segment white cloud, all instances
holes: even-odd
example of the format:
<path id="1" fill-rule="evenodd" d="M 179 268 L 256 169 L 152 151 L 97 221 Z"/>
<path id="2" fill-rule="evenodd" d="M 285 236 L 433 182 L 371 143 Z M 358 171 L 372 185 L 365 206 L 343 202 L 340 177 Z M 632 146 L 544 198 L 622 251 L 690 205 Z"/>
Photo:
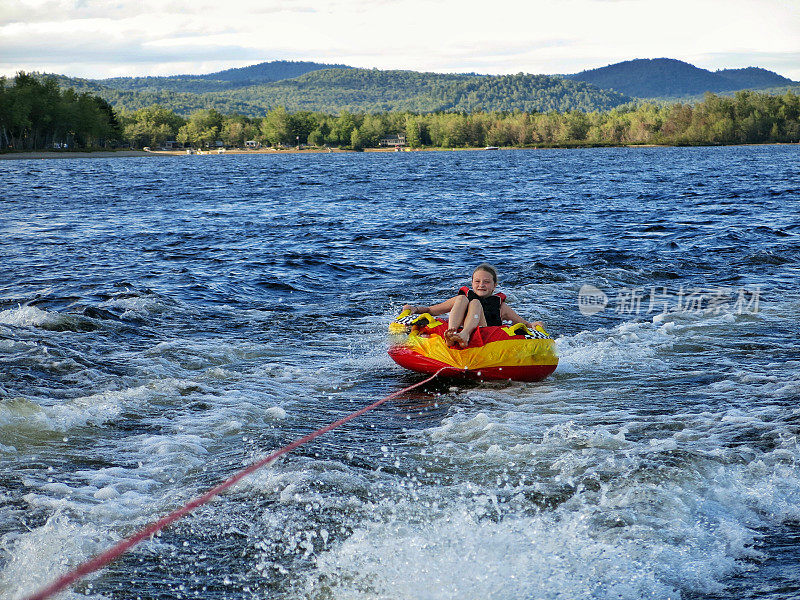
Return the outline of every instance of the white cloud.
<path id="1" fill-rule="evenodd" d="M 730 0 L 723 4 L 716 0 L 518 0 L 496 3 L 473 0 L 300 0 L 243 0 L 223 2 L 216 0 L 86 0 L 79 2 L 60 0 L 3 0 L 0 9 L 0 73 L 11 74 L 21 68 L 96 77 L 130 74 L 205 72 L 267 60 L 290 59 L 348 63 L 353 66 L 458 72 L 472 71 L 496 73 L 568 73 L 634 58 L 675 57 L 706 68 L 762 66 L 800 80 L 800 4 L 773 0 Z"/>

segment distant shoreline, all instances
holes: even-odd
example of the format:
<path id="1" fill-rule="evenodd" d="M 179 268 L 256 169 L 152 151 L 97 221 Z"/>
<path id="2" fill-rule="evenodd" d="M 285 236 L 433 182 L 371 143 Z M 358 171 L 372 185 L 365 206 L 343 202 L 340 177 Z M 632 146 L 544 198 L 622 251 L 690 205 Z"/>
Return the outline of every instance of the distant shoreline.
<path id="1" fill-rule="evenodd" d="M 0 160 L 29 159 L 58 159 L 81 158 L 100 158 L 123 157 L 132 157 L 151 156 L 155 153 L 140 151 L 127 150 L 125 151 L 110 151 L 82 152 L 78 151 L 74 152 L 42 151 L 18 152 L 0 153 Z"/>
<path id="2" fill-rule="evenodd" d="M 0 153 L 0 160 L 27 160 L 50 159 L 89 158 L 163 157 L 174 156 L 215 156 L 240 155 L 322 154 L 392 153 L 396 151 L 392 148 L 367 148 L 360 152 L 352 150 L 319 148 L 289 149 L 276 149 L 270 148 L 255 150 L 228 150 L 221 152 L 214 150 L 206 150 L 189 154 L 184 150 L 137 151 L 137 150 L 69 152 L 49 151 L 14 152 Z M 733 144 L 680 146 L 665 144 L 643 144 L 554 146 L 546 145 L 535 147 L 518 147 L 512 146 L 498 148 L 502 150 L 573 149 L 600 148 L 638 148 L 707 147 L 798 145 L 790 143 L 773 142 L 760 144 Z M 444 148 L 430 147 L 426 148 L 405 148 L 402 152 L 439 152 L 462 151 L 484 151 L 486 148 L 470 147 Z"/>
<path id="3" fill-rule="evenodd" d="M 131 150 L 109 151 L 40 151 L 0 153 L 0 160 L 90 158 L 146 157 L 185 156 L 207 156 L 281 154 L 312 153 L 356 153 L 351 150 L 316 148 L 292 149 L 228 150 L 221 152 L 214 150 L 206 150 L 189 154 L 184 150 L 167 150 L 145 151 Z M 371 148 L 364 152 L 393 152 L 395 149 Z"/>
<path id="4" fill-rule="evenodd" d="M 70 152 L 52 151 L 37 151 L 0 153 L 0 160 L 92 158 L 143 157 L 188 156 L 260 155 L 301 154 L 335 153 L 340 154 L 344 153 L 351 154 L 360 152 L 352 150 L 333 148 L 305 148 L 299 150 L 295 148 L 281 149 L 265 148 L 267 149 L 251 150 L 238 149 L 221 152 L 214 150 L 205 150 L 189 154 L 184 150 L 167 150 L 139 151 L 135 150 Z M 367 153 L 382 152 L 394 152 L 394 148 L 369 148 L 362 151 Z M 432 148 L 428 149 L 409 149 L 404 151 L 432 151 L 452 150 L 449 148 Z M 455 150 L 483 150 L 483 148 L 455 148 Z"/>

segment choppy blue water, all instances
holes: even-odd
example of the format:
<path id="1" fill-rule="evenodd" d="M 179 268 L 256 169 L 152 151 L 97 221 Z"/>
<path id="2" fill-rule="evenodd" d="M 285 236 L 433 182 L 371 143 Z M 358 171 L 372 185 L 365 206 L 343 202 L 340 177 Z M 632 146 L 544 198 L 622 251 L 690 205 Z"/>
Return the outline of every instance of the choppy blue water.
<path id="1" fill-rule="evenodd" d="M 386 354 L 386 325 L 404 302 L 432 303 L 452 295 L 481 260 L 496 264 L 513 308 L 542 321 L 557 341 L 562 363 L 544 383 L 437 384 L 376 410 L 286 457 L 66 594 L 99 598 L 207 598 L 786 599 L 800 596 L 800 356 L 797 339 L 800 310 L 800 152 L 792 146 L 767 147 L 619 149 L 50 160 L 0 162 L 0 596 L 18 599 L 275 448 L 421 378 L 394 365 Z"/>

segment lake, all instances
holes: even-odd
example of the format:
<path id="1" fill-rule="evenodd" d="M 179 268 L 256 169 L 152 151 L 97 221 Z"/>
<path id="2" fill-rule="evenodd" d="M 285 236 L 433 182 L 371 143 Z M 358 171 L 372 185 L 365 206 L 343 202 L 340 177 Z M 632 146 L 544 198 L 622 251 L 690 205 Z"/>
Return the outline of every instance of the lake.
<path id="1" fill-rule="evenodd" d="M 278 461 L 74 587 L 76 597 L 108 598 L 531 599 L 788 599 L 800 596 L 800 353 L 798 342 L 800 311 L 800 152 L 793 145 L 713 148 L 641 148 L 14 160 L 0 166 L 0 596 L 21 598 L 271 451 L 424 377 L 401 369 L 387 355 L 387 326 L 404 303 L 432 304 L 452 296 L 481 261 L 494 263 L 511 306 L 529 319 L 541 319 L 556 341 L 561 363 L 553 375 L 539 383 L 437 381 L 390 402 Z"/>

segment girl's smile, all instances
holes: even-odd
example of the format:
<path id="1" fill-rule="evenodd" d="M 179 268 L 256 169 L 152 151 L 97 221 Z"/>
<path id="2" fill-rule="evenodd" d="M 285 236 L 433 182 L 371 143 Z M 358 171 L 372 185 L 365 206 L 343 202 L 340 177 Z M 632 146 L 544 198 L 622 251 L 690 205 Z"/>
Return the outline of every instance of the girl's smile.
<path id="1" fill-rule="evenodd" d="M 472 290 L 479 296 L 484 297 L 489 296 L 493 293 L 496 286 L 492 274 L 483 270 L 478 270 L 473 274 L 472 281 Z"/>

